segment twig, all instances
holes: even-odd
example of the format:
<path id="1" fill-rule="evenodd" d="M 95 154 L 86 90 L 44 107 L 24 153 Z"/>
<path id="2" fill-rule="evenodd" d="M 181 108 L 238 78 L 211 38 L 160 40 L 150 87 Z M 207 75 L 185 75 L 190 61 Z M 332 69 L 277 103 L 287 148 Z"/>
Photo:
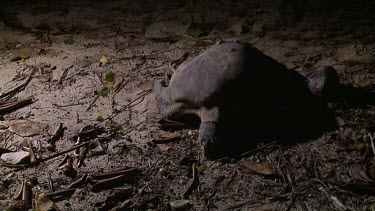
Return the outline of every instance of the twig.
<path id="1" fill-rule="evenodd" d="M 368 133 L 369 139 L 370 137 L 371 147 L 372 149 L 375 156 L 375 146 L 372 134 L 370 133 Z"/>
<path id="2" fill-rule="evenodd" d="M 73 194 L 76 190 L 76 188 L 72 188 L 74 189 L 68 189 L 54 192 L 46 194 L 44 195 L 49 198 L 53 198 L 57 196 L 65 195 L 69 195 Z"/>
<path id="3" fill-rule="evenodd" d="M 8 97 L 9 100 L 13 95 L 14 97 L 14 94 L 24 89 L 32 79 L 32 77 L 34 74 L 34 69 L 29 75 L 25 82 L 21 84 L 13 89 L 4 93 L 0 93 L 0 98 Z"/>
<path id="4" fill-rule="evenodd" d="M 92 180 L 101 180 L 110 178 L 118 176 L 128 176 L 135 175 L 140 173 L 139 169 L 132 167 L 128 167 L 126 168 L 121 170 L 110 172 L 104 173 L 97 175 L 93 175 Z"/>
<path id="5" fill-rule="evenodd" d="M 88 176 L 89 175 L 85 174 L 83 176 L 69 185 L 66 189 L 66 190 L 70 189 L 74 189 L 78 188 L 83 185 L 86 181 Z"/>
<path id="6" fill-rule="evenodd" d="M 82 105 L 82 103 L 75 103 L 64 105 L 60 105 L 53 103 L 51 104 L 54 106 L 63 108 L 61 107 L 67 107 L 79 105 Z"/>
<path id="7" fill-rule="evenodd" d="M 0 113 L 6 112 L 10 112 L 9 111 L 17 109 L 27 105 L 33 103 L 33 99 L 31 98 L 26 99 L 20 100 L 13 102 L 1 105 L 0 106 Z"/>
<path id="8" fill-rule="evenodd" d="M 198 187 L 199 183 L 198 168 L 197 170 L 196 163 L 193 163 L 192 168 L 193 180 L 191 184 L 188 189 L 187 189 L 183 195 L 184 198 L 187 198 L 194 190 L 194 189 Z"/>
<path id="9" fill-rule="evenodd" d="M 54 188 L 53 183 L 51 177 L 51 176 L 48 172 L 48 182 L 50 187 L 50 191 L 51 193 L 54 192 Z"/>
<path id="10" fill-rule="evenodd" d="M 62 82 L 66 77 L 68 73 L 69 69 L 70 69 L 74 66 L 72 65 L 69 66 L 69 67 L 65 69 L 59 79 L 58 84 L 62 84 Z"/>
<path id="11" fill-rule="evenodd" d="M 93 106 L 99 98 L 100 96 L 100 94 L 97 94 L 97 95 L 94 99 L 89 105 L 86 109 L 86 111 L 89 111 Z"/>
<path id="12" fill-rule="evenodd" d="M 94 184 L 92 185 L 91 190 L 93 192 L 97 192 L 101 190 L 103 190 L 125 183 L 129 182 L 133 182 L 141 178 L 140 174 L 126 174 L 126 173 L 123 175 L 121 175 L 109 178 L 103 179 L 98 181 Z"/>

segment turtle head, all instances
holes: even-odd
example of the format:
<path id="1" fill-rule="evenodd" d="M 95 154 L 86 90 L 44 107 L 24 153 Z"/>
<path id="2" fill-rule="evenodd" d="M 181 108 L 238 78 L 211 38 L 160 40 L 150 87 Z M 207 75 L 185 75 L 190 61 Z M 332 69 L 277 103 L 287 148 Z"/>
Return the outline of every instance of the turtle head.
<path id="1" fill-rule="evenodd" d="M 334 96 L 337 92 L 340 85 L 340 82 L 339 77 L 336 70 L 331 66 L 325 66 L 318 69 L 311 74 L 307 77 L 307 84 L 311 92 L 316 95 L 320 96 L 324 98 L 330 98 Z"/>
<path id="2" fill-rule="evenodd" d="M 159 107 L 159 109 L 163 109 L 166 107 L 171 105 L 170 99 L 167 90 L 168 88 L 164 86 L 164 84 L 163 80 L 155 80 L 153 84 L 153 89 L 152 89 L 155 96 L 155 98 Z"/>

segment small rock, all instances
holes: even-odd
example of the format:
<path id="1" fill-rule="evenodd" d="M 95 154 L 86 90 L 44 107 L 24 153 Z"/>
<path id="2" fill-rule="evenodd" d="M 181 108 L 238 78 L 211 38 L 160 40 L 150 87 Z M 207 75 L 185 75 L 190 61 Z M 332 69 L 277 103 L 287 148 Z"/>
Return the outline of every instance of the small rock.
<path id="1" fill-rule="evenodd" d="M 13 165 L 25 163 L 29 162 L 29 152 L 21 151 L 17 152 L 5 153 L 1 155 L 1 159 L 4 163 Z"/>

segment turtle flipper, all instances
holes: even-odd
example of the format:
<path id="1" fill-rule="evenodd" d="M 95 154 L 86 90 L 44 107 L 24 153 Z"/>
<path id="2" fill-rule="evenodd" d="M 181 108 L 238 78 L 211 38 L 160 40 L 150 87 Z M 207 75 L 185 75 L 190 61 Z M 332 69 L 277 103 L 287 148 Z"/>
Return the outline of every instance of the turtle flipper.
<path id="1" fill-rule="evenodd" d="M 215 159 L 215 150 L 216 132 L 216 122 L 210 122 L 212 121 L 208 122 L 201 122 L 199 129 L 199 138 L 198 138 L 201 143 L 203 151 L 204 158 Z"/>
<path id="2" fill-rule="evenodd" d="M 182 103 L 172 103 L 169 96 L 168 87 L 165 87 L 161 84 L 163 84 L 161 80 L 155 80 L 153 86 L 153 92 L 155 96 L 159 109 L 160 115 L 164 118 L 175 118 L 180 112 L 183 105 Z"/>

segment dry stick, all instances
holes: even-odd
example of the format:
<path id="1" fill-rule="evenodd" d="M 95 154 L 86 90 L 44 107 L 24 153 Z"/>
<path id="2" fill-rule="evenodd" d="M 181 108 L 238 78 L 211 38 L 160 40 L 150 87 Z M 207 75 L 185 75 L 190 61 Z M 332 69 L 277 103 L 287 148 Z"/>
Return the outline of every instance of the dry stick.
<path id="1" fill-rule="evenodd" d="M 82 105 L 82 103 L 75 103 L 64 105 L 60 105 L 53 103 L 52 104 L 53 106 L 60 107 L 60 108 L 74 106 L 78 105 Z"/>
<path id="2" fill-rule="evenodd" d="M 64 189 L 66 190 L 70 189 L 74 189 L 78 188 L 83 185 L 86 182 L 88 175 L 86 174 L 85 173 L 82 177 L 72 183 L 66 188 Z"/>
<path id="3" fill-rule="evenodd" d="M 69 67 L 64 70 L 61 76 L 58 81 L 58 84 L 62 84 L 62 82 L 66 77 L 68 74 L 69 69 L 73 68 L 74 66 L 75 65 L 70 65 Z"/>
<path id="4" fill-rule="evenodd" d="M 85 111 L 89 111 L 94 105 L 101 95 L 99 93 L 89 105 L 86 109 Z"/>
<path id="5" fill-rule="evenodd" d="M 48 172 L 48 182 L 50 187 L 50 191 L 51 193 L 55 191 L 54 188 L 51 176 Z"/>
<path id="6" fill-rule="evenodd" d="M 17 109 L 19 108 L 27 105 L 33 103 L 33 99 L 32 98 L 28 98 L 26 99 L 20 100 L 9 103 L 2 105 L 0 105 L 0 112 L 7 112 L 11 110 Z"/>
<path id="7" fill-rule="evenodd" d="M 370 137 L 371 146 L 374 154 L 375 156 L 375 146 L 374 142 L 373 137 L 370 132 L 369 134 L 368 132 L 368 136 Z"/>
<path id="8" fill-rule="evenodd" d="M 92 180 L 101 180 L 111 178 L 118 176 L 125 176 L 131 175 L 138 174 L 140 173 L 139 169 L 129 167 L 131 168 L 128 168 L 112 172 L 103 173 L 98 175 L 94 175 L 92 178 Z"/>
<path id="9" fill-rule="evenodd" d="M 26 180 L 23 184 L 22 189 L 23 190 L 22 193 L 22 201 L 25 201 L 29 207 L 32 207 L 32 190 L 30 185 Z"/>
<path id="10" fill-rule="evenodd" d="M 192 168 L 193 180 L 188 189 L 187 189 L 183 195 L 183 198 L 187 198 L 194 190 L 194 189 L 198 187 L 199 183 L 198 168 L 197 170 L 196 163 L 193 163 Z"/>
<path id="11" fill-rule="evenodd" d="M 54 192 L 45 194 L 43 195 L 49 198 L 52 198 L 58 196 L 64 195 L 68 195 L 73 194 L 76 190 L 78 188 L 74 188 L 72 189 L 68 189 Z"/>
<path id="12" fill-rule="evenodd" d="M 15 93 L 20 91 L 25 88 L 32 79 L 32 77 L 34 74 L 34 69 L 29 75 L 26 81 L 13 89 L 9 91 L 4 93 L 0 93 L 0 98 L 2 98 L 6 97 L 11 98 Z M 9 95 L 10 95 L 12 96 L 9 97 Z"/>

